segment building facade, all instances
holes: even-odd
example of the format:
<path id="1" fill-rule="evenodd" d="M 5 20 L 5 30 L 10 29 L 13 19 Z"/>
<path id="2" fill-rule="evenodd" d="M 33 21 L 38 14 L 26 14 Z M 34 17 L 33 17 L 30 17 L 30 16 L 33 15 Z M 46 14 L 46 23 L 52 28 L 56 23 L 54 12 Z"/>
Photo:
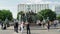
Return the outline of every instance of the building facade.
<path id="1" fill-rule="evenodd" d="M 49 4 L 19 4 L 18 7 L 18 11 L 24 11 L 25 12 L 33 10 L 32 11 L 34 12 L 38 12 L 44 9 L 49 9 Z"/>
<path id="2" fill-rule="evenodd" d="M 55 11 L 57 16 L 59 16 L 60 14 L 60 5 L 56 6 L 55 7 Z"/>

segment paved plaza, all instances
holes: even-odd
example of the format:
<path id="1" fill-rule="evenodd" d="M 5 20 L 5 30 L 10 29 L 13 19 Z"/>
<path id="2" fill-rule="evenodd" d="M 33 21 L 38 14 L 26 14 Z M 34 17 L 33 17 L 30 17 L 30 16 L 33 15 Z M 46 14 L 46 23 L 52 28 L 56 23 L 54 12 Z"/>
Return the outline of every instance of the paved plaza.
<path id="1" fill-rule="evenodd" d="M 60 34 L 59 30 L 48 30 L 50 31 L 46 30 L 31 30 L 31 34 Z M 19 33 L 14 32 L 14 30 L 0 30 L 0 34 L 21 34 L 20 30 Z M 23 34 L 26 34 L 26 30 L 24 30 Z"/>
<path id="2" fill-rule="evenodd" d="M 46 29 L 33 29 L 31 26 L 31 34 L 60 34 L 60 29 L 50 29 L 49 31 Z M 14 30 L 13 26 L 8 27 L 7 30 L 1 30 L 1 25 L 0 28 L 0 34 L 21 34 L 21 33 L 18 29 L 19 33 L 14 32 Z M 27 34 L 26 31 L 26 30 L 25 28 L 23 34 Z M 33 27 L 36 28 L 38 27 Z"/>

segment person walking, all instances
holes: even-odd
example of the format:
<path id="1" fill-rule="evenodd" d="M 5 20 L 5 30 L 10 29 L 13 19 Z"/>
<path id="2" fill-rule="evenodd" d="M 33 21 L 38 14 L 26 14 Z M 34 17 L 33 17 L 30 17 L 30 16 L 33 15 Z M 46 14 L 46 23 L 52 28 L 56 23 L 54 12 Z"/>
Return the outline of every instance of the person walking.
<path id="1" fill-rule="evenodd" d="M 6 23 L 4 23 L 4 26 L 3 28 L 5 31 L 6 27 Z"/>
<path id="2" fill-rule="evenodd" d="M 54 19 L 54 27 L 56 28 L 59 22 L 60 21 L 56 19 L 55 21 Z"/>
<path id="3" fill-rule="evenodd" d="M 47 17 L 47 26 L 49 32 L 50 26 L 49 17 Z"/>
<path id="4" fill-rule="evenodd" d="M 18 34 L 18 22 L 17 19 L 14 25 L 14 32 L 15 30 Z"/>
<path id="5" fill-rule="evenodd" d="M 4 30 L 7 29 L 7 25 L 8 21 L 7 23 L 8 19 L 6 18 L 4 22 L 4 27 L 3 28 Z"/>
<path id="6" fill-rule="evenodd" d="M 3 29 L 3 22 L 1 22 L 1 29 Z"/>
<path id="7" fill-rule="evenodd" d="M 2 30 L 3 28 L 3 24 L 2 20 L 0 20 L 1 28 Z"/>
<path id="8" fill-rule="evenodd" d="M 48 21 L 48 27 L 47 25 L 48 31 L 50 29 L 50 25 Z"/>

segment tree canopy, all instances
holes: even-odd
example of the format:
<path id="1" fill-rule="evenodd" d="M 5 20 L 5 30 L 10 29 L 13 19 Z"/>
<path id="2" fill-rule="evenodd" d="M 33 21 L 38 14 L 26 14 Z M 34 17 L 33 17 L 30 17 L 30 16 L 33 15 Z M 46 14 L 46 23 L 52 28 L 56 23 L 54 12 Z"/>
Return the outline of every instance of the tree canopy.
<path id="1" fill-rule="evenodd" d="M 59 20 L 60 20 L 60 16 L 59 14 L 56 18 Z"/>
<path id="2" fill-rule="evenodd" d="M 11 10 L 0 10 L 0 19 L 4 21 L 7 17 L 8 20 L 12 20 L 13 19 L 12 14 L 10 11 Z"/>
<path id="3" fill-rule="evenodd" d="M 19 15 L 21 15 L 21 18 L 24 13 L 25 12 L 21 11 L 19 13 L 18 11 L 17 18 L 19 21 Z"/>
<path id="4" fill-rule="evenodd" d="M 18 11 L 17 18 L 18 19 L 19 19 L 19 15 L 21 15 L 21 19 L 24 21 L 28 20 L 28 19 L 30 15 L 31 19 L 30 17 L 31 21 L 32 22 L 36 20 L 35 17 L 36 13 L 32 12 L 33 11 L 29 12 L 26 12 L 26 16 L 24 12 L 25 11 L 20 11 L 19 13 Z"/>
<path id="5" fill-rule="evenodd" d="M 44 9 L 46 10 L 40 10 L 42 11 L 38 12 L 39 16 L 40 16 L 45 19 L 47 19 L 48 16 L 49 18 L 49 20 L 53 20 L 56 19 L 56 13 L 53 11 L 49 9 Z"/>
<path id="6" fill-rule="evenodd" d="M 25 15 L 24 11 L 22 11 L 18 12 L 17 16 L 17 20 L 19 17 L 19 13 L 21 15 L 21 19 L 23 19 L 23 21 L 26 21 L 26 18 L 27 18 L 28 21 L 29 16 L 30 18 L 32 22 L 32 23 L 38 21 L 36 20 L 41 20 L 42 22 L 43 19 L 47 19 L 48 16 L 50 21 L 51 21 L 55 19 L 56 19 L 56 13 L 53 11 L 49 9 L 45 9 L 43 10 L 39 11 L 41 12 L 36 13 L 32 12 L 34 11 L 26 12 L 26 16 Z"/>

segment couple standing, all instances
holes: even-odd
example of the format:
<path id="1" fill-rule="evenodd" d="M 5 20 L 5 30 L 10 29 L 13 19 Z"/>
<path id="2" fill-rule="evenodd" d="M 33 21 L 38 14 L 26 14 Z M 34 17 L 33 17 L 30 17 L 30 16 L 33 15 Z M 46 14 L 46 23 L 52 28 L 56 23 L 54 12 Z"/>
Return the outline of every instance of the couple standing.
<path id="1" fill-rule="evenodd" d="M 30 34 L 30 26 L 29 28 L 30 24 L 28 23 L 26 23 L 27 34 Z M 21 34 L 23 34 L 24 22 L 22 22 L 20 26 L 21 26 L 20 29 L 21 27 L 20 31 L 21 29 Z"/>

